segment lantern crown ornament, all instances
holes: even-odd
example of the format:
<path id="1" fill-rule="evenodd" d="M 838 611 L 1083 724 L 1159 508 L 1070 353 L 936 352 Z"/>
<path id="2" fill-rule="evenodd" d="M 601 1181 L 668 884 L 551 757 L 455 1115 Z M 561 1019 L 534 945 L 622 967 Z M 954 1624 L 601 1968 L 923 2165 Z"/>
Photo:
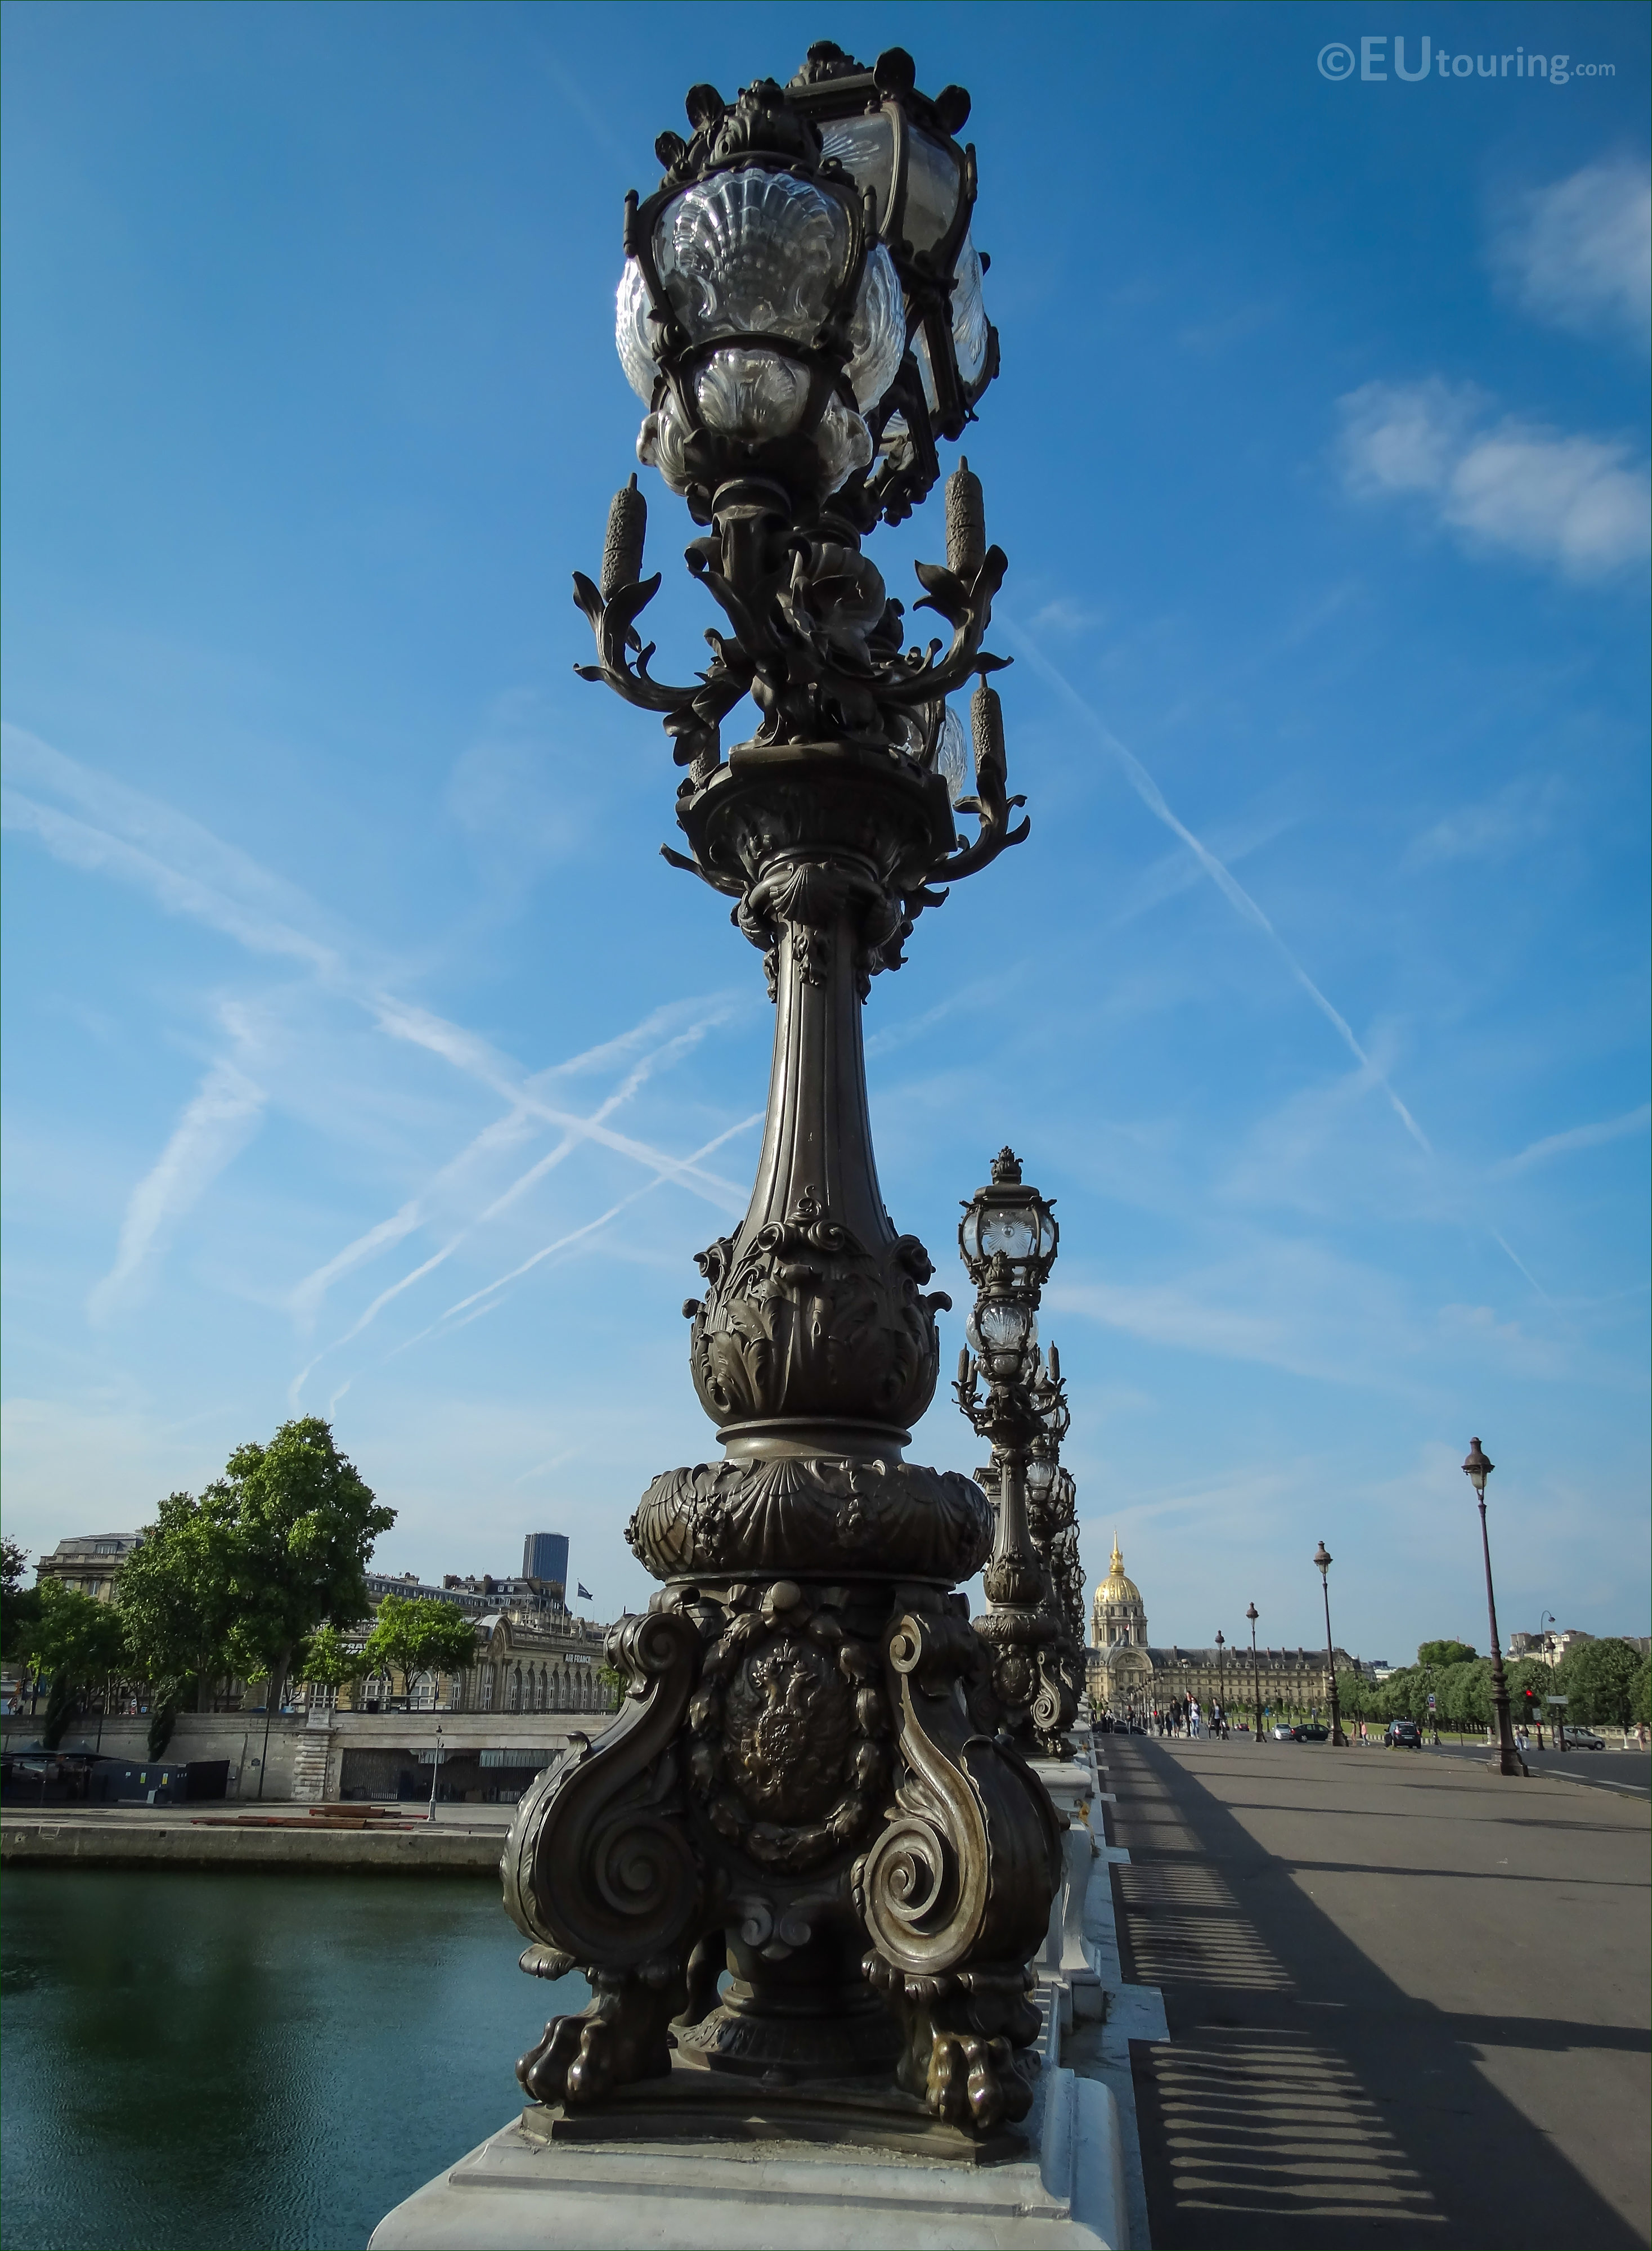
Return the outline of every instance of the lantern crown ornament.
<path id="1" fill-rule="evenodd" d="M 959 1229 L 960 1252 L 971 1280 L 978 1288 L 996 1286 L 995 1292 L 1031 1293 L 1033 1304 L 1058 1252 L 1059 1231 L 1053 1203 L 1022 1181 L 1020 1160 L 1006 1146 L 992 1163 L 992 1181 L 965 1203 Z"/>
<path id="2" fill-rule="evenodd" d="M 971 111 L 968 94 L 953 86 L 932 100 L 917 91 L 912 57 L 892 48 L 869 69 L 830 42 L 819 42 L 785 88 L 766 80 L 745 88 L 730 105 L 709 85 L 691 88 L 686 104 L 692 139 L 667 131 L 655 143 L 666 176 L 652 196 L 627 197 L 624 271 L 617 307 L 617 347 L 628 379 L 649 408 L 638 448 L 706 522 L 720 478 L 753 469 L 776 475 L 802 494 L 836 495 L 855 481 L 844 507 L 860 529 L 908 515 L 937 480 L 937 439 L 957 440 L 999 368 L 998 338 L 984 307 L 984 261 L 970 236 L 977 181 L 975 151 L 953 139 Z"/>
<path id="3" fill-rule="evenodd" d="M 909 645 L 903 613 L 860 543 L 879 523 L 906 517 L 940 479 L 937 440 L 959 438 L 999 365 L 970 229 L 977 178 L 974 152 L 951 137 L 970 111 L 962 89 L 920 94 L 911 57 L 892 49 L 870 69 L 823 42 L 789 85 L 757 80 L 730 102 L 703 84 L 686 98 L 691 138 L 667 132 L 655 145 L 666 174 L 652 194 L 627 196 L 615 337 L 623 371 L 646 407 L 636 449 L 707 531 L 687 550 L 688 565 L 724 613 L 729 630 L 710 633 L 711 664 L 682 685 L 655 679 L 637 621 L 661 582 L 644 572 L 647 505 L 634 480 L 614 499 L 600 581 L 575 574 L 576 598 L 596 634 L 598 663 L 577 669 L 660 717 L 686 778 L 677 807 L 693 853 L 664 855 L 746 905 L 752 884 L 719 819 L 740 792 L 723 786 L 750 753 L 829 745 L 878 757 L 907 806 L 898 855 L 881 882 L 885 925 L 864 949 L 862 976 L 897 966 L 915 916 L 1029 833 L 1008 786 L 1002 706 L 989 677 L 1006 664 L 983 644 L 1007 559 L 987 538 L 981 481 L 963 458 L 946 481 L 946 564 L 916 565 L 919 600 L 949 631 Z M 750 694 L 762 716 L 756 737 L 722 757 L 722 722 Z M 768 950 L 767 918 L 736 913 L 748 935 Z M 967 718 L 949 700 L 973 682 Z"/>

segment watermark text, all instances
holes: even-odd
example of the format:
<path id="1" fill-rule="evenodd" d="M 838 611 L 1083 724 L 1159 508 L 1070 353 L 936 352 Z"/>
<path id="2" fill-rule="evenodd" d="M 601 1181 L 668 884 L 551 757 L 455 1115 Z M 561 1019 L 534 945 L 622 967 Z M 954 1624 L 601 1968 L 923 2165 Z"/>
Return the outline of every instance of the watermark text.
<path id="1" fill-rule="evenodd" d="M 1576 79 L 1615 78 L 1615 64 L 1579 62 L 1568 54 L 1528 52 L 1522 44 L 1511 52 L 1489 54 L 1456 52 L 1434 45 L 1429 34 L 1414 38 L 1398 34 L 1360 36 L 1357 49 L 1346 41 L 1333 41 L 1322 47 L 1316 60 L 1322 77 L 1337 83 L 1355 80 L 1376 83 L 1492 79 L 1542 80 L 1550 86 L 1563 86 Z"/>

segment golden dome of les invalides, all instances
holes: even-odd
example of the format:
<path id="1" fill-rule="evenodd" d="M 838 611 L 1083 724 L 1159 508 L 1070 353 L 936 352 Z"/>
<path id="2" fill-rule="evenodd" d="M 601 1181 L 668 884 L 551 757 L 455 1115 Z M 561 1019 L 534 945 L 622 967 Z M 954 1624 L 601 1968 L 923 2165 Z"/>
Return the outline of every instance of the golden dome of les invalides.
<path id="1" fill-rule="evenodd" d="M 1108 1579 L 1098 1587 L 1095 1600 L 1096 1613 L 1099 1619 L 1106 1610 L 1117 1610 L 1126 1607 L 1144 1616 L 1144 1606 L 1138 1587 L 1124 1574 L 1122 1554 L 1116 1534 L 1111 1556 L 1110 1570 Z"/>

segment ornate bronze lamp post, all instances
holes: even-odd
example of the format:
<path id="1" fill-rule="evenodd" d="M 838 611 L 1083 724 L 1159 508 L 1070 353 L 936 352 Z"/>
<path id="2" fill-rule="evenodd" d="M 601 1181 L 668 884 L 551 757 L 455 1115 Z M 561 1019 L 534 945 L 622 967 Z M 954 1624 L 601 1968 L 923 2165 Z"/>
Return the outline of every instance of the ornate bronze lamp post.
<path id="1" fill-rule="evenodd" d="M 925 2129 L 989 2135 L 1032 2101 L 1030 1958 L 1044 1937 L 1061 1865 L 1057 1822 L 1042 1784 L 996 1731 L 985 1652 L 955 1590 L 992 1546 L 992 1511 L 970 1479 L 908 1464 L 902 1450 L 937 1387 L 938 1347 L 930 1257 L 886 1213 L 872 1154 L 860 1013 L 874 976 L 896 967 L 917 915 L 1027 832 L 1010 819 L 1001 716 L 983 639 L 1006 558 L 985 542 L 980 481 L 962 464 L 946 485 L 947 564 L 919 566 L 924 600 L 950 636 L 912 648 L 861 537 L 910 511 L 937 480 L 936 438 L 957 435 L 997 366 L 969 232 L 976 162 L 954 139 L 970 105 L 959 88 L 927 99 L 898 49 L 869 70 L 826 45 L 786 87 L 762 80 L 729 102 L 704 85 L 687 96 L 691 137 L 661 135 L 660 188 L 627 199 L 617 345 L 647 410 L 637 447 L 702 526 L 687 563 L 724 614 L 707 668 L 685 686 L 656 681 L 636 620 L 660 583 L 642 574 L 646 505 L 634 481 L 614 500 L 599 584 L 575 578 L 599 659 L 585 674 L 661 717 L 682 774 L 674 809 L 689 850 L 665 855 L 722 895 L 762 959 L 778 1015 L 766 1123 L 751 1204 L 741 1227 L 699 1256 L 704 1292 L 687 1304 L 691 1372 L 723 1458 L 656 1478 L 627 1533 L 662 1591 L 610 1637 L 608 1660 L 631 1684 L 617 1722 L 523 1798 L 504 1859 L 507 1905 L 531 1942 L 523 1966 L 552 1977 L 578 1964 L 594 1995 L 584 2014 L 557 2019 L 517 2068 L 530 2095 L 566 2112 L 609 2104 L 632 2081 L 743 2074 L 756 2103 L 803 2083 L 834 2080 Z M 1015 1506 L 999 1533 L 1006 1599 L 1035 1603 L 1041 1579 Z M 755 738 L 723 751 L 720 723 L 750 691 L 761 713 Z M 948 698 L 973 678 L 974 787 Z"/>
<path id="2" fill-rule="evenodd" d="M 1313 1560 L 1322 1576 L 1327 1638 L 1327 1673 L 1331 1722 L 1331 1742 L 1334 1746 L 1346 1747 L 1347 1741 L 1341 1726 L 1338 1696 L 1336 1680 L 1333 1648 L 1329 1610 L 1328 1572 L 1333 1560 L 1321 1539 Z"/>
<path id="3" fill-rule="evenodd" d="M 1253 1690 L 1255 1710 L 1255 1739 L 1258 1743 L 1262 1740 L 1262 1714 L 1260 1693 L 1259 1660 L 1256 1642 L 1256 1628 L 1259 1614 L 1253 1601 L 1248 1607 L 1246 1616 L 1250 1626 L 1253 1662 Z"/>
<path id="4" fill-rule="evenodd" d="M 1219 1629 L 1214 1638 L 1217 1654 L 1217 1709 L 1225 1715 L 1225 1694 L 1222 1671 L 1223 1653 L 1225 1646 L 1225 1637 Z"/>
<path id="5" fill-rule="evenodd" d="M 1051 1563 L 1054 1527 L 1049 1514 L 1056 1467 L 1052 1454 L 1069 1420 L 1058 1367 L 1040 1361 L 1036 1308 L 1056 1251 L 1060 1234 L 1051 1205 L 1022 1181 L 1021 1162 L 1007 1146 L 992 1160 L 991 1182 L 966 1204 L 959 1231 L 960 1251 L 978 1294 L 966 1329 L 971 1347 L 960 1354 L 957 1393 L 964 1413 L 992 1445 L 992 1462 L 983 1476 L 997 1504 L 996 1543 L 983 1582 L 991 1608 L 975 1624 L 992 1652 L 992 1680 L 1007 1733 L 1025 1754 L 1059 1757 L 1071 1752 L 1064 1736 L 1078 1709 L 1078 1666 L 1065 1650 L 1066 1626 L 1053 1598 Z"/>
<path id="6" fill-rule="evenodd" d="M 1524 1776 L 1528 1770 L 1514 1742 L 1508 1687 L 1500 1647 L 1489 1548 L 1485 1499 L 1485 1482 L 1496 1465 L 1483 1453 L 1479 1437 L 1475 1437 L 1462 1466 L 1476 1492 L 1480 1517 L 1488 1603 L 1492 1699 L 1499 1743 L 1498 1769 L 1504 1776 Z"/>
<path id="7" fill-rule="evenodd" d="M 1059 1630 L 1053 1647 L 1054 1668 L 1061 1682 L 1062 1731 L 1075 1723 L 1085 1687 L 1084 1642 L 1086 1631 L 1083 1568 L 1080 1550 L 1075 1479 L 1060 1461 L 1060 1450 L 1072 1419 L 1055 1346 L 1049 1346 L 1034 1393 L 1044 1425 L 1044 1436 L 1034 1442 L 1028 1466 L 1030 1523 L 1045 1568 Z"/>

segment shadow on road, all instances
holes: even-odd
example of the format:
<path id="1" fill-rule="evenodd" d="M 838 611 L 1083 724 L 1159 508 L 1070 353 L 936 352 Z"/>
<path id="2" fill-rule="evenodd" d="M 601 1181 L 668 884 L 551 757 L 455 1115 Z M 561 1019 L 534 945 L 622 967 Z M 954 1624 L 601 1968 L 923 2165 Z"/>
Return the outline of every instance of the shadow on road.
<path id="1" fill-rule="evenodd" d="M 1481 2054 L 1505 2047 L 1558 2058 L 1583 2050 L 1646 2054 L 1644 2030 L 1541 2017 L 1451 2013 L 1399 1987 L 1292 1880 L 1320 1864 L 1268 1853 L 1186 1767 L 1155 1744 L 1130 1742 L 1109 1746 L 1116 1831 L 1133 1860 L 1116 1872 L 1127 1976 L 1164 1990 L 1172 2042 L 1132 2050 L 1153 2244 L 1162 2251 L 1210 2246 L 1213 2251 L 1407 2251 L 1412 2246 L 1465 2247 L 1465 2251 L 1619 2251 L 1648 2241 L 1490 2081 Z M 1631 2211 L 1646 2147 L 1643 2120 L 1622 2163 Z M 1386 1865 L 1369 1872 L 1374 1887 L 1410 1874 Z"/>

